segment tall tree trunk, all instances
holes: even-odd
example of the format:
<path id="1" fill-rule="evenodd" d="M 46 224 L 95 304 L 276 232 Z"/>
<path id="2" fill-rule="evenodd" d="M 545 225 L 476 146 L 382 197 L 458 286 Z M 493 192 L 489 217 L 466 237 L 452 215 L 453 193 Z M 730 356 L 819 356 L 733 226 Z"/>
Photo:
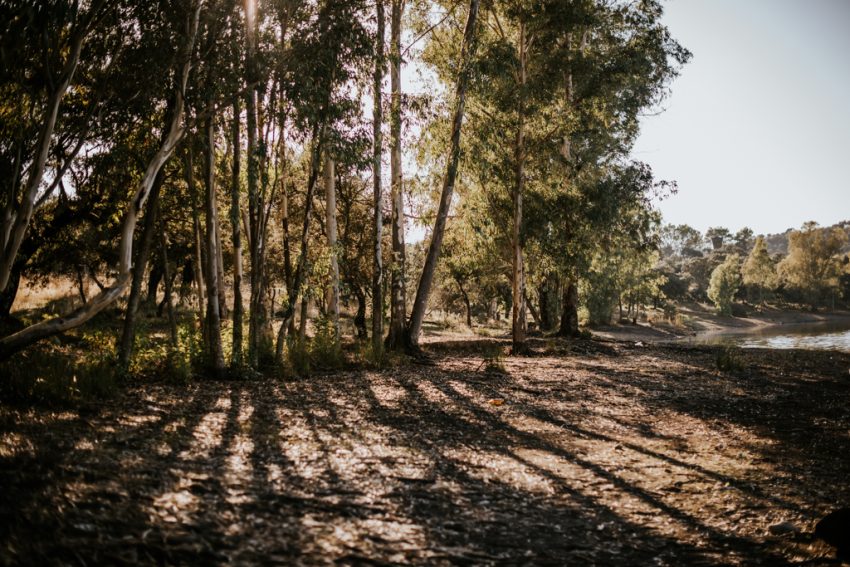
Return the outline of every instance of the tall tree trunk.
<path id="1" fill-rule="evenodd" d="M 283 182 L 282 191 L 282 197 L 281 214 L 284 266 L 284 276 L 286 289 L 289 296 L 293 293 L 293 279 L 291 255 L 290 232 L 288 187 Z M 295 333 L 294 317 L 290 323 L 289 333 Z"/>
<path id="2" fill-rule="evenodd" d="M 579 334 L 578 323 L 578 291 L 574 280 L 570 279 L 564 287 L 563 308 L 558 335 L 562 336 L 576 336 Z"/>
<path id="3" fill-rule="evenodd" d="M 156 219 L 158 211 L 158 198 L 164 181 L 164 177 L 160 171 L 155 180 L 149 197 L 150 203 L 147 214 L 145 216 L 133 273 L 130 292 L 125 312 L 125 316 L 121 339 L 118 351 L 118 364 L 120 371 L 124 373 L 128 371 L 134 347 L 136 318 L 141 296 L 142 284 L 149 257 L 155 231 Z"/>
<path id="4" fill-rule="evenodd" d="M 163 273 L 161 267 L 157 266 L 155 262 L 153 262 L 148 276 L 147 291 L 145 302 L 152 305 L 156 305 L 156 297 L 159 284 L 162 279 Z"/>
<path id="5" fill-rule="evenodd" d="M 471 302 L 469 296 L 464 287 L 459 279 L 456 279 L 456 282 L 464 303 L 466 312 L 466 323 L 470 330 L 473 326 L 472 322 L 471 309 Z"/>
<path id="6" fill-rule="evenodd" d="M 382 248 L 383 217 L 382 206 L 382 166 L 381 162 L 382 148 L 382 98 L 381 85 L 383 80 L 384 66 L 384 50 L 385 20 L 383 0 L 378 0 L 376 4 L 377 26 L 377 32 L 373 92 L 374 105 L 373 110 L 373 177 L 374 223 L 372 297 L 372 347 L 375 358 L 380 360 L 383 348 L 383 271 Z"/>
<path id="7" fill-rule="evenodd" d="M 337 254 L 336 194 L 334 161 L 326 151 L 324 166 L 324 179 L 326 203 L 326 230 L 330 255 L 330 272 L 331 281 L 326 294 L 327 310 L 333 325 L 336 340 L 340 340 L 339 318 L 340 314 L 339 305 L 339 271 Z"/>
<path id="8" fill-rule="evenodd" d="M 185 164 L 185 172 L 188 190 L 191 199 L 193 226 L 194 248 L 194 276 L 196 287 L 198 325 L 201 331 L 203 343 L 207 344 L 208 339 L 206 334 L 207 328 L 205 323 L 206 319 L 205 315 L 206 295 L 205 284 L 206 274 L 203 251 L 203 245 L 204 239 L 200 222 L 199 206 L 194 174 L 193 151 L 192 146 L 188 145 Z"/>
<path id="9" fill-rule="evenodd" d="M 515 176 L 512 197 L 513 212 L 512 227 L 512 348 L 513 354 L 520 354 L 526 350 L 527 321 L 526 314 L 525 277 L 522 234 L 523 196 L 525 181 L 525 171 L 524 167 L 525 155 L 525 104 L 523 92 L 526 84 L 526 24 L 521 21 L 519 33 L 519 81 L 520 92 L 517 111 L 517 128 L 515 144 Z"/>
<path id="10" fill-rule="evenodd" d="M 248 355 L 249 364 L 255 369 L 259 364 L 263 349 L 261 342 L 266 317 L 262 286 L 262 273 L 259 232 L 261 204 L 259 202 L 258 184 L 259 180 L 259 161 L 257 139 L 258 135 L 257 124 L 257 89 L 251 86 L 256 77 L 255 45 L 256 21 L 246 18 L 246 82 L 249 86 L 246 93 L 247 172 L 248 204 L 248 221 L 247 225 L 250 262 L 251 266 L 250 281 Z"/>
<path id="11" fill-rule="evenodd" d="M 471 0 L 465 29 L 455 95 L 451 137 L 451 142 L 439 207 L 423 270 L 420 279 L 407 332 L 406 343 L 408 348 L 414 350 L 418 349 L 419 338 L 444 234 L 456 178 L 460 151 L 460 138 L 464 112 L 465 96 L 470 70 L 470 62 L 475 50 L 476 42 L 476 23 L 480 0 Z"/>
<path id="12" fill-rule="evenodd" d="M 390 325 L 386 343 L 390 350 L 401 350 L 405 349 L 406 301 L 405 276 L 406 270 L 406 259 L 404 225 L 404 206 L 402 160 L 401 121 L 401 26 L 403 6 L 403 0 L 392 0 L 390 55 L 391 85 L 392 90 L 390 115 L 392 229 L 391 238 L 392 249 Z"/>
<path id="13" fill-rule="evenodd" d="M 171 345 L 175 350 L 178 346 L 178 334 L 176 318 L 172 297 L 172 280 L 169 267 L 167 250 L 168 246 L 167 233 L 166 235 L 167 225 L 164 218 L 161 222 L 160 239 L 162 266 L 164 274 L 164 301 L 167 308 L 167 315 L 169 326 Z"/>
<path id="14" fill-rule="evenodd" d="M 119 249 L 118 274 L 113 284 L 83 306 L 66 315 L 37 323 L 0 340 L 0 360 L 5 360 L 18 351 L 39 340 L 82 325 L 118 299 L 131 279 L 133 235 L 139 216 L 147 200 L 156 177 L 184 135 L 183 119 L 184 96 L 189 78 L 194 43 L 197 32 L 201 3 L 193 4 L 186 37 L 181 49 L 173 109 L 167 121 L 164 140 L 149 162 L 136 192 L 125 213 L 122 225 Z"/>
<path id="15" fill-rule="evenodd" d="M 221 237 L 220 220 L 216 212 L 215 223 L 215 238 L 217 255 L 216 256 L 216 263 L 218 286 L 218 300 L 220 317 L 225 318 L 229 315 L 226 300 L 224 269 L 224 255 Z"/>
<path id="16" fill-rule="evenodd" d="M 218 258 L 219 258 L 217 232 L 217 205 L 215 183 L 215 129 L 213 112 L 207 115 L 205 127 L 206 133 L 205 192 L 206 264 L 207 298 L 206 328 L 208 365 L 217 377 L 222 377 L 224 370 L 224 361 L 221 337 L 221 323 Z"/>
<path id="17" fill-rule="evenodd" d="M 307 325 L 309 314 L 309 302 L 307 296 L 302 296 L 300 306 L 299 329 L 298 328 L 299 335 L 299 339 L 302 345 L 305 344 Z"/>
<path id="18" fill-rule="evenodd" d="M 231 133 L 233 154 L 232 170 L 230 220 L 232 232 L 233 258 L 233 282 L 232 343 L 231 364 L 235 369 L 243 365 L 243 327 L 244 309 L 241 289 L 243 277 L 242 248 L 240 225 L 240 192 L 241 186 L 240 179 L 241 155 L 240 126 L 241 114 L 238 96 L 233 102 L 233 116 Z"/>

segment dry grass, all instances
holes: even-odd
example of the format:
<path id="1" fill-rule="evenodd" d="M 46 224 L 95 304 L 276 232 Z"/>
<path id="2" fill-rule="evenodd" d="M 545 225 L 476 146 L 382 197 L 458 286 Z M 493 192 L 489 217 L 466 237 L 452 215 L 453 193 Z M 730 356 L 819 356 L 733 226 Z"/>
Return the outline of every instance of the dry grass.
<path id="1" fill-rule="evenodd" d="M 55 276 L 45 283 L 37 281 L 30 281 L 23 277 L 12 309 L 12 313 L 46 308 L 48 312 L 64 312 L 81 305 L 77 284 L 73 279 L 66 276 Z M 87 296 L 91 297 L 98 293 L 99 289 L 93 282 L 88 281 L 86 290 Z"/>

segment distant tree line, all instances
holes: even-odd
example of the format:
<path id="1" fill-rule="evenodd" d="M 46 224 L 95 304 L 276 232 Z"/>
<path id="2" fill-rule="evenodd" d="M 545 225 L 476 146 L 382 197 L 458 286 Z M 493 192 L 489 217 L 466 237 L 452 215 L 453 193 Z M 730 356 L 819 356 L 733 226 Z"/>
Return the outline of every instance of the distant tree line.
<path id="1" fill-rule="evenodd" d="M 807 222 L 798 230 L 790 230 L 781 235 L 754 236 L 752 230 L 745 228 L 734 234 L 722 227 L 711 228 L 704 234 L 686 225 L 664 225 L 659 232 L 662 257 L 656 269 L 666 280 L 660 289 L 665 298 L 673 300 L 711 301 L 720 313 L 729 315 L 734 312 L 736 301 L 757 304 L 773 301 L 815 307 L 831 307 L 850 304 L 850 238 L 850 223 L 846 222 L 829 227 L 820 227 L 816 222 Z M 771 245 L 777 252 L 768 251 Z"/>

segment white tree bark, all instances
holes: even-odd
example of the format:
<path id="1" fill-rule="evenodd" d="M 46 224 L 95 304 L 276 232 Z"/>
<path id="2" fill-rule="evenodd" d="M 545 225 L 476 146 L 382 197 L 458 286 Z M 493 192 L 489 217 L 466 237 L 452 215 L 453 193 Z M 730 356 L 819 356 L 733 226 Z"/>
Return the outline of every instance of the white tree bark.
<path id="1" fill-rule="evenodd" d="M 331 281 L 326 291 L 326 302 L 334 329 L 336 340 L 339 340 L 340 329 L 339 324 L 339 271 L 337 255 L 336 191 L 335 184 L 335 166 L 333 160 L 326 151 L 324 163 L 324 179 L 326 202 L 326 230 L 330 255 L 330 273 Z"/>
<path id="2" fill-rule="evenodd" d="M 110 286 L 106 288 L 89 302 L 69 314 L 37 323 L 0 340 L 0 360 L 6 359 L 14 353 L 39 340 L 82 325 L 118 299 L 124 291 L 132 276 L 132 256 L 133 236 L 138 219 L 150 192 L 157 174 L 173 153 L 184 134 L 183 120 L 184 98 L 191 68 L 192 53 L 198 26 L 201 5 L 199 1 L 193 9 L 182 51 L 183 62 L 178 72 L 178 79 L 175 100 L 174 111 L 167 126 L 167 134 L 163 142 L 148 164 L 139 186 L 125 213 L 122 225 L 117 277 Z"/>

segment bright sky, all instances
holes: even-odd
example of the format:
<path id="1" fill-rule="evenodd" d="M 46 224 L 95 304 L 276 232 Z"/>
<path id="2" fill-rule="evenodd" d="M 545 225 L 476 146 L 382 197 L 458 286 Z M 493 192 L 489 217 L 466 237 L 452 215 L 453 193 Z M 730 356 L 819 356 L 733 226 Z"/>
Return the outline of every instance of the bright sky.
<path id="1" fill-rule="evenodd" d="M 643 131 L 633 156 L 651 165 L 657 178 L 678 181 L 679 193 L 659 203 L 666 222 L 689 224 L 702 231 L 711 226 L 724 226 L 734 231 L 749 225 L 757 234 L 782 232 L 812 219 L 826 226 L 850 218 L 850 0 L 670 0 L 666 5 L 665 22 L 675 38 L 693 53 L 693 58 L 674 83 L 663 114 L 643 119 Z"/>

